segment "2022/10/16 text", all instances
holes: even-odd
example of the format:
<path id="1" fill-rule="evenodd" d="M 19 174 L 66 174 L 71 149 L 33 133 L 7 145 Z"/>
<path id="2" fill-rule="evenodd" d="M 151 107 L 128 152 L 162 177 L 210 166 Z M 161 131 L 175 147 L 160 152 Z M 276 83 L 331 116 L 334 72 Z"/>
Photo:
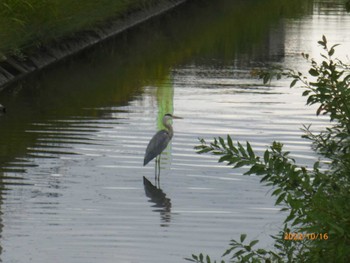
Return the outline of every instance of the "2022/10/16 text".
<path id="1" fill-rule="evenodd" d="M 284 239 L 287 240 L 302 240 L 306 239 L 311 240 L 328 240 L 329 236 L 328 237 L 328 233 L 305 233 L 307 234 L 301 233 L 295 233 L 287 232 L 285 233 L 284 234 Z"/>

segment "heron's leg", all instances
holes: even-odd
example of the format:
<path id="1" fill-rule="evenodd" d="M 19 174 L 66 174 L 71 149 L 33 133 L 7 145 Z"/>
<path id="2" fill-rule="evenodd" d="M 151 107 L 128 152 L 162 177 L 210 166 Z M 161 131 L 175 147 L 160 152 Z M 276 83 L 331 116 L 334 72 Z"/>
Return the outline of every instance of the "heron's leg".
<path id="1" fill-rule="evenodd" d="M 157 181 L 157 175 L 158 161 L 158 155 L 155 159 L 155 185 Z"/>
<path id="2" fill-rule="evenodd" d="M 160 176 L 160 168 L 161 154 L 159 154 L 158 165 L 158 177 L 157 175 L 158 184 L 159 186 Z"/>

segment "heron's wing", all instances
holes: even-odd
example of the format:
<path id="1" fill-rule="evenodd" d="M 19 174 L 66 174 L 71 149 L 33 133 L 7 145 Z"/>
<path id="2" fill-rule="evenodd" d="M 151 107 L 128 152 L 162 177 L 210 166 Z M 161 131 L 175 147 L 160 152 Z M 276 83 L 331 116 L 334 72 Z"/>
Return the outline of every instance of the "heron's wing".
<path id="1" fill-rule="evenodd" d="M 153 137 L 149 143 L 146 149 L 146 151 L 144 159 L 144 165 L 145 165 L 162 152 L 167 146 L 171 138 L 170 134 L 165 130 L 159 130 Z"/>

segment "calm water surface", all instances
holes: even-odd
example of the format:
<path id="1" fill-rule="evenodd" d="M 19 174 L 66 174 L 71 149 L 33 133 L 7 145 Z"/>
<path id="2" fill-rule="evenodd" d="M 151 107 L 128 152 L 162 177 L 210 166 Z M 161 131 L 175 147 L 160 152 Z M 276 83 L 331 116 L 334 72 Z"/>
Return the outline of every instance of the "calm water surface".
<path id="1" fill-rule="evenodd" d="M 214 156 L 196 154 L 193 148 L 200 138 L 208 139 L 229 134 L 236 140 L 247 141 L 260 153 L 274 140 L 282 141 L 300 164 L 310 165 L 317 158 L 310 149 L 309 143 L 301 138 L 300 125 L 312 123 L 315 131 L 327 123 L 326 119 L 316 118 L 312 107 L 304 107 L 305 101 L 299 89 L 288 89 L 289 81 L 274 82 L 269 88 L 251 77 L 250 71 L 263 63 L 276 64 L 307 70 L 300 57 L 300 52 L 308 52 L 314 56 L 318 54 L 317 42 L 324 33 L 332 43 L 340 43 L 339 56 L 345 58 L 350 41 L 350 18 L 338 3 L 325 5 L 317 2 L 306 5 L 296 14 L 285 14 L 271 9 L 270 18 L 276 13 L 280 14 L 260 28 L 261 21 L 246 20 L 242 31 L 231 15 L 245 8 L 253 11 L 254 6 L 245 6 L 244 1 L 224 1 L 214 11 L 210 5 L 206 7 L 186 6 L 180 12 L 158 19 L 124 34 L 97 50 L 89 51 L 74 61 L 69 61 L 1 92 L 0 102 L 8 107 L 8 114 L 0 116 L 1 208 L 1 262 L 181 262 L 193 253 L 205 252 L 219 259 L 232 238 L 238 238 L 241 233 L 247 233 L 249 239 L 260 239 L 262 247 L 270 247 L 272 243 L 269 235 L 277 233 L 284 217 L 275 206 L 268 188 L 259 184 L 259 178 L 242 176 L 243 170 L 233 170 L 218 162 Z M 154 187 L 154 164 L 143 167 L 143 157 L 148 141 L 159 127 L 160 118 L 168 111 L 185 118 L 174 122 L 175 135 L 161 160 L 160 190 Z M 198 33 L 177 34 L 185 29 L 179 22 L 179 17 L 191 24 Z M 206 15 L 218 11 L 218 17 Z"/>

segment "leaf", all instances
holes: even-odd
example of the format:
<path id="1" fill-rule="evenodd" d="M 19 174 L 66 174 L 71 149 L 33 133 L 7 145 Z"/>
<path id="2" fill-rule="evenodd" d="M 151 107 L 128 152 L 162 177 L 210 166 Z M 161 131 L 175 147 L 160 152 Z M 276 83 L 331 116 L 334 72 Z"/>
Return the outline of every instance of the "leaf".
<path id="1" fill-rule="evenodd" d="M 333 49 L 341 44 L 336 44 L 332 46 L 331 49 Z"/>
<path id="2" fill-rule="evenodd" d="M 327 44 L 327 40 L 324 34 L 322 37 L 323 42 L 326 44 Z"/>
<path id="3" fill-rule="evenodd" d="M 222 256 L 223 257 L 224 257 L 229 254 L 235 249 L 236 249 L 236 246 L 232 246 L 232 247 L 226 250 Z"/>
<path id="4" fill-rule="evenodd" d="M 235 258 L 236 256 L 236 258 L 240 256 L 245 253 L 245 251 L 241 249 L 242 250 L 237 251 L 234 255 Z"/>
<path id="5" fill-rule="evenodd" d="M 229 149 L 231 150 L 237 155 L 239 155 L 239 152 L 237 148 L 233 146 L 231 146 L 233 147 Z"/>
<path id="6" fill-rule="evenodd" d="M 280 194 L 282 192 L 282 188 L 277 188 L 279 189 L 274 190 L 272 194 L 270 195 L 274 196 Z"/>
<path id="7" fill-rule="evenodd" d="M 298 79 L 295 79 L 291 82 L 290 87 L 291 88 L 295 86 L 295 85 L 298 81 Z"/>
<path id="8" fill-rule="evenodd" d="M 264 160 L 265 164 L 267 164 L 269 160 L 269 152 L 267 149 L 264 154 Z"/>
<path id="9" fill-rule="evenodd" d="M 243 247 L 246 249 L 246 251 L 250 252 L 251 251 L 251 247 L 246 245 L 246 246 Z"/>
<path id="10" fill-rule="evenodd" d="M 322 65 L 324 68 L 328 68 L 331 66 L 326 62 L 328 61 L 324 61 L 323 60 Z"/>
<path id="11" fill-rule="evenodd" d="M 305 90 L 302 94 L 302 96 L 306 96 L 310 94 L 308 93 L 312 92 L 309 90 Z"/>
<path id="12" fill-rule="evenodd" d="M 260 241 L 258 240 L 254 240 L 250 242 L 249 246 L 252 247 L 258 243 Z"/>
<path id="13" fill-rule="evenodd" d="M 270 174 L 269 174 L 265 176 L 259 181 L 262 182 L 263 182 L 269 179 L 270 178 Z"/>
<path id="14" fill-rule="evenodd" d="M 247 236 L 246 234 L 241 234 L 240 238 L 240 242 L 243 243 Z"/>
<path id="15" fill-rule="evenodd" d="M 247 164 L 247 162 L 245 161 L 241 161 L 237 162 L 235 166 L 232 168 L 239 168 Z"/>
<path id="16" fill-rule="evenodd" d="M 285 192 L 281 194 L 277 199 L 275 203 L 275 205 L 277 205 L 281 203 L 284 199 L 286 195 L 286 192 Z"/>
<path id="17" fill-rule="evenodd" d="M 223 149 L 224 149 L 228 148 L 226 147 L 224 139 L 221 137 L 219 137 L 219 141 Z"/>
<path id="18" fill-rule="evenodd" d="M 332 56 L 333 55 L 335 51 L 334 48 L 331 48 L 328 53 L 329 56 Z"/>
<path id="19" fill-rule="evenodd" d="M 244 175 L 248 175 L 252 174 L 261 175 L 266 174 L 265 166 L 259 163 L 255 164 L 251 167 L 249 171 L 245 172 Z"/>
<path id="20" fill-rule="evenodd" d="M 192 254 L 192 259 L 190 258 L 185 258 L 185 260 L 193 262 L 198 262 L 198 256 L 194 254 Z"/>
<path id="21" fill-rule="evenodd" d="M 244 148 L 239 142 L 237 142 L 238 146 L 238 149 L 242 156 L 246 158 L 248 158 L 248 156 L 245 149 Z"/>
<path id="22" fill-rule="evenodd" d="M 247 148 L 247 149 L 250 159 L 255 159 L 255 155 L 253 150 L 252 149 L 252 148 L 249 142 L 248 141 L 246 142 Z"/>
<path id="23" fill-rule="evenodd" d="M 309 105 L 311 105 L 317 102 L 317 96 L 316 95 L 313 95 L 309 96 L 306 103 Z"/>
<path id="24" fill-rule="evenodd" d="M 319 76 L 319 72 L 313 68 L 312 67 L 309 71 L 309 74 L 312 76 Z"/>
<path id="25" fill-rule="evenodd" d="M 235 148 L 233 145 L 233 143 L 231 138 L 228 134 L 227 136 L 227 140 L 229 148 L 231 149 Z"/>
<path id="26" fill-rule="evenodd" d="M 283 156 L 286 157 L 291 153 L 288 151 L 287 151 L 283 153 Z"/>
<path id="27" fill-rule="evenodd" d="M 229 160 L 228 161 L 228 165 L 232 165 L 232 164 L 236 163 L 242 159 L 239 157 L 231 156 Z"/>
<path id="28" fill-rule="evenodd" d="M 199 154 L 210 152 L 212 149 L 210 147 L 206 147 L 202 149 L 196 152 Z"/>
<path id="29" fill-rule="evenodd" d="M 261 255 L 266 255 L 267 253 L 267 251 L 263 249 L 257 249 L 256 252 Z"/>
<path id="30" fill-rule="evenodd" d="M 284 221 L 286 223 L 294 219 L 295 218 L 295 214 L 291 212 Z"/>
<path id="31" fill-rule="evenodd" d="M 230 161 L 231 160 L 231 156 L 229 155 L 225 155 L 221 157 L 218 161 L 219 162 Z"/>

